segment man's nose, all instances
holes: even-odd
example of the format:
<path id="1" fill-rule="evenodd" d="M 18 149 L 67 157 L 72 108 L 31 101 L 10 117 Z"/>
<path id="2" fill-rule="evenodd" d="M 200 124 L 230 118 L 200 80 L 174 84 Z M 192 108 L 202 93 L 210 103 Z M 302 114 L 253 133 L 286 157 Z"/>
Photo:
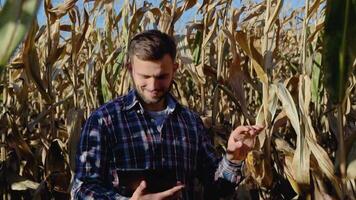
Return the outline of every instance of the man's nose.
<path id="1" fill-rule="evenodd" d="M 150 90 L 154 90 L 159 89 L 159 84 L 160 86 L 159 82 L 160 81 L 155 78 L 151 78 L 151 79 L 148 84 Z"/>

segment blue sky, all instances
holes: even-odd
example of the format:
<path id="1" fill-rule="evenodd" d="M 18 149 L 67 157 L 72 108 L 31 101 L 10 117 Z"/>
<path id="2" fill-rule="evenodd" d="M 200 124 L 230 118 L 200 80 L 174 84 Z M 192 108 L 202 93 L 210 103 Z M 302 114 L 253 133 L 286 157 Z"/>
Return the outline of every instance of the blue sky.
<path id="1" fill-rule="evenodd" d="M 178 32 L 183 31 L 187 22 L 196 19 L 194 18 L 199 19 L 199 15 L 196 14 L 197 8 L 197 6 L 195 6 L 189 10 L 184 12 L 182 16 L 179 20 L 176 25 L 176 28 Z M 293 8 L 300 7 L 304 5 L 304 0 L 284 0 L 284 9 L 288 10 Z M 44 11 L 43 1 L 42 0 L 38 13 L 37 18 L 40 25 L 42 25 L 46 23 L 46 17 Z M 123 0 L 114 0 L 115 4 L 115 9 L 118 13 L 122 6 Z M 232 6 L 237 8 L 241 6 L 241 2 L 245 2 L 242 0 L 233 0 Z M 98 26 L 103 25 L 104 25 L 104 16 L 100 16 L 97 21 L 98 22 Z M 159 0 L 146 0 L 146 1 L 151 3 L 155 6 L 158 6 L 160 2 Z M 60 3 L 64 2 L 64 0 L 52 0 L 52 2 L 54 6 Z M 78 0 L 77 5 L 80 8 L 84 7 L 83 6 L 83 0 Z M 143 5 L 143 0 L 136 0 L 136 3 L 139 7 Z M 64 17 L 62 20 L 66 23 L 70 24 L 68 17 Z M 202 1 L 203 0 L 197 0 L 201 5 Z M 0 0 L 3 3 L 4 0 Z M 254 0 L 257 1 L 262 1 L 260 0 Z M 179 3 L 180 0 L 178 0 Z"/>

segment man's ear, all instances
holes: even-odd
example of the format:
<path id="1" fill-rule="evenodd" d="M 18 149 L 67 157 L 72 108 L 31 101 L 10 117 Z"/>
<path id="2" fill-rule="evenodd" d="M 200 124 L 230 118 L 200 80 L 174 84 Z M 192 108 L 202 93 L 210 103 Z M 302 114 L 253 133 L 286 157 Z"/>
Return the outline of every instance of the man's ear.
<path id="1" fill-rule="evenodd" d="M 173 72 L 175 73 L 179 67 L 179 64 L 176 62 L 175 61 L 173 68 Z"/>
<path id="2" fill-rule="evenodd" d="M 132 66 L 131 62 L 127 62 L 126 67 L 130 73 L 131 71 L 132 73 Z"/>

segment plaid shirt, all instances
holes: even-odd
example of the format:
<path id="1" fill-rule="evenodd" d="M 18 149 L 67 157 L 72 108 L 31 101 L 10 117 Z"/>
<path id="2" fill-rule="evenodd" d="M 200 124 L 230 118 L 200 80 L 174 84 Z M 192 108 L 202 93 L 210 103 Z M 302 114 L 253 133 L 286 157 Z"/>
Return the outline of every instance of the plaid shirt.
<path id="1" fill-rule="evenodd" d="M 170 112 L 164 122 L 162 129 L 158 130 L 152 118 L 147 114 L 138 100 L 136 92 L 132 89 L 128 94 L 103 105 L 94 112 L 88 118 L 82 131 L 76 159 L 76 169 L 71 194 L 73 199 L 129 199 L 118 193 L 119 183 L 120 178 L 117 173 L 118 169 L 138 168 L 147 169 L 172 169 L 176 171 L 177 179 L 185 185 L 182 194 L 183 199 L 198 199 L 194 191 L 197 191 L 195 177 L 203 184 L 205 193 L 209 195 L 205 198 L 232 192 L 241 178 L 241 166 L 230 162 L 224 157 L 218 158 L 199 116 L 181 105 L 169 94 L 172 103 L 168 104 Z"/>

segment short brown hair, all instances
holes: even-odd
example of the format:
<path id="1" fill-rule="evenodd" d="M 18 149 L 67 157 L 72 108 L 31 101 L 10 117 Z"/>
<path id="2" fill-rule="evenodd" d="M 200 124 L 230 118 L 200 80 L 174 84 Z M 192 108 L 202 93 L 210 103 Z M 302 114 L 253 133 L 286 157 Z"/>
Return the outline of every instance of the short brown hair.
<path id="1" fill-rule="evenodd" d="M 131 60 L 133 56 L 137 56 L 140 60 L 158 60 L 162 58 L 165 54 L 169 54 L 173 60 L 175 60 L 176 54 L 176 44 L 173 38 L 167 34 L 162 32 L 158 30 L 148 30 L 138 34 L 131 39 L 129 43 L 128 52 L 129 57 Z"/>

